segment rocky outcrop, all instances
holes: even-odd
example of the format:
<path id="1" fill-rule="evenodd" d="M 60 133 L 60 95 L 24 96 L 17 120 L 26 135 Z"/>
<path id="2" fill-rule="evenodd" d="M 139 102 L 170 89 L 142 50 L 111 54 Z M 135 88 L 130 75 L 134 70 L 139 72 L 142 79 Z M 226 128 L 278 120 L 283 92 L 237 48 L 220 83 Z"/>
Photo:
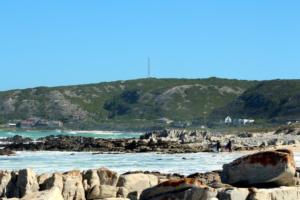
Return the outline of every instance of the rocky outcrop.
<path id="1" fill-rule="evenodd" d="M 221 177 L 223 182 L 233 185 L 242 186 L 259 186 L 268 185 L 283 186 L 294 185 L 295 183 L 294 177 L 296 172 L 296 168 L 294 159 L 292 151 L 287 150 L 278 150 L 274 151 L 269 151 L 261 152 L 245 156 L 235 160 L 233 162 L 224 165 Z"/>
<path id="2" fill-rule="evenodd" d="M 36 141 L 30 140 L 28 143 L 27 139 L 19 143 L 9 142 L 5 143 L 7 139 L 0 139 L 0 141 L 5 142 L 1 145 L 5 148 L 5 151 L 9 151 L 16 150 L 14 151 L 33 150 L 40 150 L 66 151 L 92 151 L 100 153 L 107 152 L 125 152 L 129 153 L 132 152 L 153 152 L 176 153 L 183 153 L 196 152 L 203 151 L 201 145 L 192 146 L 187 144 L 182 145 L 181 143 L 174 141 L 167 141 L 160 140 L 156 141 L 152 140 L 130 139 L 105 139 L 88 137 L 72 136 L 64 136 L 62 135 L 58 136 L 49 136 L 44 138 L 40 138 Z"/>
<path id="3" fill-rule="evenodd" d="M 139 139 L 105 139 L 88 137 L 74 136 L 67 136 L 63 135 L 57 136 L 48 136 L 34 141 L 29 138 L 23 138 L 20 136 L 15 136 L 12 138 L 4 138 L 0 139 L 0 145 L 5 148 L 2 153 L 6 155 L 9 154 L 13 155 L 13 151 L 26 150 L 38 150 L 81 151 L 93 151 L 98 153 L 111 152 L 151 152 L 174 153 L 210 152 L 215 150 L 215 146 L 217 142 L 220 142 L 222 151 L 226 151 L 225 147 L 229 140 L 233 143 L 232 148 L 234 151 L 249 150 L 264 150 L 267 148 L 277 148 L 281 145 L 300 145 L 300 136 L 298 129 L 289 129 L 285 131 L 279 131 L 263 133 L 254 133 L 242 132 L 238 134 L 229 134 L 213 133 L 202 130 L 198 130 L 166 129 L 167 130 L 155 131 L 143 134 Z"/>
<path id="4" fill-rule="evenodd" d="M 208 139 L 211 134 L 210 132 L 199 130 L 190 131 L 178 129 L 164 129 L 166 130 L 159 131 L 155 131 L 146 133 L 139 138 L 144 139 L 160 140 L 169 141 L 177 141 L 181 143 L 189 143 L 202 142 Z"/>

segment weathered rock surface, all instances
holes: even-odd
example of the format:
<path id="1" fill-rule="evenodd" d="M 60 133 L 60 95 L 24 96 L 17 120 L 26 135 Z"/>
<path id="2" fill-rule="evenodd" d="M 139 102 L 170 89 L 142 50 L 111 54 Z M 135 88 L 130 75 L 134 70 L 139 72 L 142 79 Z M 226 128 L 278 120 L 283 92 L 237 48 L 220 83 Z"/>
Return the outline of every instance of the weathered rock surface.
<path id="1" fill-rule="evenodd" d="M 101 186 L 95 185 L 88 194 L 87 197 L 87 199 L 95 199 L 112 198 L 116 198 L 117 196 L 118 188 L 113 186 L 107 185 L 99 185 Z"/>
<path id="2" fill-rule="evenodd" d="M 40 191 L 36 192 L 30 193 L 22 198 L 20 199 L 23 200 L 64 200 L 62 194 L 61 196 L 61 191 L 56 187 L 53 188 L 49 190 Z"/>
<path id="3" fill-rule="evenodd" d="M 206 200 L 215 198 L 217 196 L 217 192 L 214 188 L 210 188 L 205 185 L 200 181 L 196 179 L 190 178 L 183 178 L 185 179 L 176 180 L 172 180 L 164 182 L 154 187 L 144 190 L 141 196 L 140 200 L 162 200 L 166 199 L 171 200 L 175 200 L 179 199 L 184 200 Z"/>
<path id="4" fill-rule="evenodd" d="M 247 200 L 249 194 L 249 190 L 246 188 L 226 188 L 228 189 L 223 189 L 217 193 L 219 194 L 217 195 L 218 199 L 225 200 Z"/>
<path id="5" fill-rule="evenodd" d="M 5 171 L 1 171 L 0 174 L 0 197 L 6 196 L 7 197 L 13 197 L 14 195 L 14 190 L 16 187 L 16 174 L 13 172 Z"/>
<path id="6" fill-rule="evenodd" d="M 122 187 L 127 193 L 128 194 L 124 197 L 127 197 L 131 199 L 138 198 L 142 191 L 150 187 L 152 187 L 158 184 L 158 179 L 156 176 L 149 174 L 137 173 L 135 174 L 125 174 L 120 176 L 117 185 L 118 187 Z"/>
<path id="7" fill-rule="evenodd" d="M 39 189 L 39 185 L 37 181 L 36 174 L 31 170 L 33 169 L 24 169 L 19 171 L 16 183 L 15 197 L 22 197 L 28 194 L 30 194 L 38 191 Z"/>
<path id="8" fill-rule="evenodd" d="M 249 196 L 248 196 L 247 200 L 296 200 L 300 199 L 300 187 L 278 187 L 280 188 L 264 189 L 251 189 Z"/>
<path id="9" fill-rule="evenodd" d="M 249 155 L 239 158 L 232 162 L 228 164 L 223 165 L 222 178 L 222 182 L 238 186 L 258 186 L 269 185 L 282 186 L 295 185 L 294 178 L 296 172 L 296 168 L 294 159 L 292 151 L 286 150 L 277 150 L 275 151 L 269 151 L 261 152 Z"/>
<path id="10" fill-rule="evenodd" d="M 221 182 L 221 178 L 220 175 L 221 171 L 211 171 L 213 172 L 199 173 L 195 173 L 188 176 L 186 177 L 189 178 L 196 178 L 196 179 L 201 181 L 204 184 L 209 186 L 213 188 L 219 188 L 227 186 Z"/>
<path id="11" fill-rule="evenodd" d="M 63 177 L 63 187 L 62 194 L 65 200 L 85 200 L 85 191 L 83 187 L 82 181 L 82 177 L 80 171 L 76 170 L 68 172 L 67 172 L 63 174 L 62 179 Z"/>
<path id="12" fill-rule="evenodd" d="M 101 185 L 105 185 L 116 186 L 118 181 L 119 175 L 117 173 L 110 170 L 106 168 L 101 168 L 97 170 L 97 173 L 99 177 L 100 183 Z"/>
<path id="13" fill-rule="evenodd" d="M 116 187 L 118 179 L 118 174 L 106 168 L 101 168 L 97 170 L 88 170 L 84 172 L 83 173 L 83 186 L 86 192 L 86 197 L 88 200 L 91 199 L 96 199 L 112 197 L 116 197 L 118 189 Z"/>
<path id="14" fill-rule="evenodd" d="M 88 170 L 84 172 L 83 173 L 83 186 L 87 194 L 87 199 L 93 199 L 96 194 L 93 194 L 96 192 L 92 189 L 95 187 L 99 187 L 100 185 L 100 180 L 96 169 L 92 169 L 94 170 Z"/>
<path id="15" fill-rule="evenodd" d="M 42 182 L 38 183 L 40 184 L 40 190 L 44 190 L 54 188 L 52 187 L 56 187 L 58 188 L 62 191 L 63 191 L 63 187 L 64 183 L 63 182 L 63 178 L 61 173 L 53 173 L 50 177 L 46 179 Z"/>

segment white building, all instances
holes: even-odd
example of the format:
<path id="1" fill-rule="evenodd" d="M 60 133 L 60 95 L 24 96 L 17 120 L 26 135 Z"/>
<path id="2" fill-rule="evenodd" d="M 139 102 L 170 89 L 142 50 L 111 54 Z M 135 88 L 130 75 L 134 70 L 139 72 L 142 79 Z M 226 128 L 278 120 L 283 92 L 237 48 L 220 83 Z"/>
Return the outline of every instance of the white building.
<path id="1" fill-rule="evenodd" d="M 224 121 L 225 124 L 231 124 L 232 122 L 232 118 L 229 116 L 227 116 Z"/>

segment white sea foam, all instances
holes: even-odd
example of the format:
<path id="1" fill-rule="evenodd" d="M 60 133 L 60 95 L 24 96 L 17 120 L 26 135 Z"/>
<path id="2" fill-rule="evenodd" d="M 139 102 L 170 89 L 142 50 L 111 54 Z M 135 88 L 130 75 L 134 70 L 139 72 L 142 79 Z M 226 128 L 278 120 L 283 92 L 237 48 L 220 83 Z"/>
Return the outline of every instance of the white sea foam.
<path id="1" fill-rule="evenodd" d="M 133 153 L 111 154 L 101 154 L 93 155 L 92 152 L 71 152 L 47 151 L 33 152 L 30 151 L 26 152 L 19 152 L 14 156 L 0 156 L 0 163 L 1 169 L 13 170 L 30 167 L 39 173 L 45 172 L 62 171 L 60 172 L 76 169 L 85 170 L 103 167 L 107 167 L 120 173 L 137 170 L 152 171 L 158 171 L 168 173 L 176 173 L 185 174 L 185 175 L 197 172 L 203 172 L 221 169 L 223 164 L 227 163 L 237 158 L 246 154 L 241 152 L 227 153 L 201 153 L 179 154 L 167 154 L 145 153 Z M 300 153 L 295 152 L 295 158 L 297 166 L 300 166 Z"/>
<path id="2" fill-rule="evenodd" d="M 70 132 L 74 132 L 82 134 L 90 134 L 105 135 L 116 135 L 131 134 L 141 134 L 143 133 L 138 133 L 126 132 L 110 131 L 105 131 L 93 130 L 87 131 L 83 130 L 80 130 L 76 131 L 72 131 Z"/>

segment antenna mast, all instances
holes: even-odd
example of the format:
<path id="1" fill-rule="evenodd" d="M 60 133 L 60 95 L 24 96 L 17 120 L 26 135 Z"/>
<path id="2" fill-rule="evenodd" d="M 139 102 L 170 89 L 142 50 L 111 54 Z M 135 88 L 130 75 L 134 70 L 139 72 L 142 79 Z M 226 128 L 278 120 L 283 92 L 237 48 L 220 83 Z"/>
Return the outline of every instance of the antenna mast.
<path id="1" fill-rule="evenodd" d="M 150 78 L 151 74 L 150 68 L 151 69 L 150 63 L 150 59 L 148 56 L 147 65 L 148 69 L 148 73 L 147 74 L 148 78 Z"/>

